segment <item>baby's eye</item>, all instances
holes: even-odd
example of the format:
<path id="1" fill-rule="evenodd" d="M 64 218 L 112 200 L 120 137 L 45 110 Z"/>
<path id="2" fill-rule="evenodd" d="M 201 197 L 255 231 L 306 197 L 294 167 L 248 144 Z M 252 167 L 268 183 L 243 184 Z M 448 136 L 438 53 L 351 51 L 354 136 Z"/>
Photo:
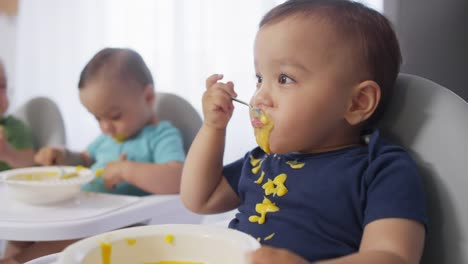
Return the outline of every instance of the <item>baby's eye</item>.
<path id="1" fill-rule="evenodd" d="M 260 83 L 262 83 L 263 79 L 260 75 L 256 75 L 258 85 Z"/>
<path id="2" fill-rule="evenodd" d="M 120 113 L 112 116 L 111 115 L 111 120 L 115 121 L 120 119 L 121 118 L 121 114 Z"/>
<path id="3" fill-rule="evenodd" d="M 293 83 L 294 81 L 293 79 L 284 74 L 280 74 L 279 79 L 278 77 L 278 82 L 281 84 L 286 84 Z"/>

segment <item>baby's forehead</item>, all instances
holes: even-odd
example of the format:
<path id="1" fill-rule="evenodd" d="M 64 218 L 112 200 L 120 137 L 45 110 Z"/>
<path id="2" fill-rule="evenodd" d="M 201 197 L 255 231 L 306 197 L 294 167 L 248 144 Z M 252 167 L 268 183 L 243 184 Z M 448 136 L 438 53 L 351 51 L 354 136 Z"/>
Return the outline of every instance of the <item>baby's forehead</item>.
<path id="1" fill-rule="evenodd" d="M 325 19 L 320 15 L 309 15 L 300 14 L 287 16 L 264 25 L 260 29 L 256 41 L 262 42 L 263 45 L 269 46 L 269 43 L 282 42 L 291 47 L 295 47 L 295 53 L 306 52 L 318 53 L 330 59 L 334 57 L 343 55 L 343 51 L 347 54 L 353 53 L 355 54 L 362 53 L 358 50 L 360 45 L 356 45 L 357 39 L 347 34 L 343 34 L 337 25 Z"/>

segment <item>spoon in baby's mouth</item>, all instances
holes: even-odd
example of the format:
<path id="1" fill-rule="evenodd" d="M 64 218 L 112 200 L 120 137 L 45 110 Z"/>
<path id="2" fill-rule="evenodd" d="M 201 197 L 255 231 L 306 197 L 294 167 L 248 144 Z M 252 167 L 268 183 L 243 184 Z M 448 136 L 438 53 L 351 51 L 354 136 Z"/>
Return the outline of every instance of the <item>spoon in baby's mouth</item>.
<path id="1" fill-rule="evenodd" d="M 261 109 L 257 108 L 255 108 L 251 105 L 247 103 L 246 102 L 233 97 L 231 97 L 232 100 L 241 104 L 248 106 L 250 110 L 255 118 L 259 118 L 261 115 Z"/>

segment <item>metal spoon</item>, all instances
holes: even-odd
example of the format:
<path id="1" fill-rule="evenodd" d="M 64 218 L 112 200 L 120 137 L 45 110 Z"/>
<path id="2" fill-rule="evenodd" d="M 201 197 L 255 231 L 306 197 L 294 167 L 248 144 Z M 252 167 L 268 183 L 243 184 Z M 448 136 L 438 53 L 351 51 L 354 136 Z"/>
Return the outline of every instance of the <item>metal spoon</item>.
<path id="1" fill-rule="evenodd" d="M 64 166 L 57 166 L 59 170 L 59 179 L 66 179 L 78 177 L 80 175 L 76 172 L 71 172 L 67 173 L 63 167 Z"/>
<path id="2" fill-rule="evenodd" d="M 262 112 L 262 110 L 258 108 L 255 108 L 251 105 L 247 103 L 246 102 L 233 97 L 231 97 L 232 100 L 241 104 L 248 106 L 254 117 L 259 118 L 261 116 Z"/>

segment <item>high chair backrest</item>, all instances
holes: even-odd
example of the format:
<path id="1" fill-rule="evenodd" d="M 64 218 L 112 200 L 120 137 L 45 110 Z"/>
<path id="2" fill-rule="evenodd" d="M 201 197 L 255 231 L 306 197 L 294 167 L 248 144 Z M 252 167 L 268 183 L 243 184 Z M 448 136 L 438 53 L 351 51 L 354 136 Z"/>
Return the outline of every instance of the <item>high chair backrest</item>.
<path id="1" fill-rule="evenodd" d="M 168 120 L 176 127 L 180 130 L 182 134 L 185 152 L 187 152 L 202 123 L 202 120 L 199 114 L 193 106 L 187 101 L 181 97 L 175 94 L 159 92 L 156 95 L 155 111 L 157 114 L 160 120 Z"/>
<path id="2" fill-rule="evenodd" d="M 468 177 L 467 173 L 468 159 L 468 103 L 448 89 L 429 80 L 414 75 L 400 74 L 397 80 L 394 94 L 388 109 L 379 125 L 381 132 L 406 148 L 417 162 L 422 176 L 427 197 L 429 220 L 426 242 L 422 263 L 426 264 L 459 263 L 468 263 Z"/>
<path id="3" fill-rule="evenodd" d="M 11 114 L 26 123 L 30 129 L 33 135 L 34 147 L 38 149 L 44 146 L 55 145 L 65 145 L 66 141 L 64 122 L 58 106 L 50 99 L 45 97 L 35 97 L 26 102 Z"/>

